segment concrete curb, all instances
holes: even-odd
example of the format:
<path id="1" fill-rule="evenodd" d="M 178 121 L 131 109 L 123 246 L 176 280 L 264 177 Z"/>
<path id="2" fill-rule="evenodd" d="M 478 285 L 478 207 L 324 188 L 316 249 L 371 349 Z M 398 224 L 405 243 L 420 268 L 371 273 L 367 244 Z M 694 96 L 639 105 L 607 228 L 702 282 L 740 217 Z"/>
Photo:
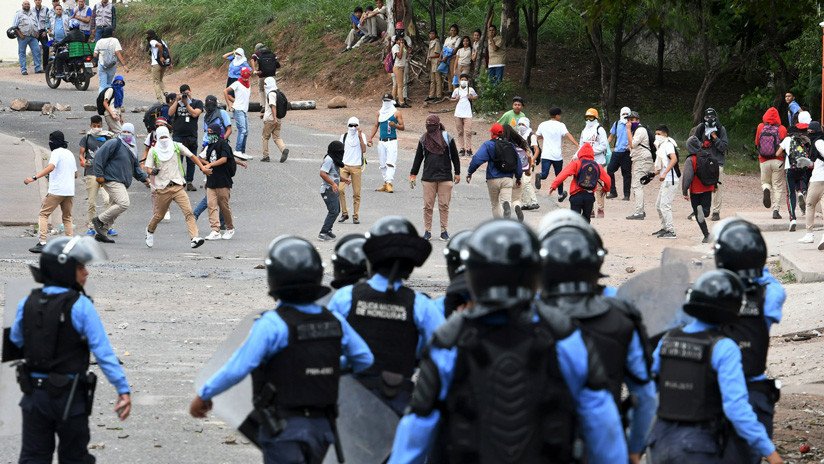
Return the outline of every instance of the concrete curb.
<path id="1" fill-rule="evenodd" d="M 780 252 L 779 261 L 782 267 L 786 271 L 792 271 L 796 278 L 798 283 L 807 283 L 824 282 L 824 266 L 815 266 L 821 262 L 814 259 L 810 260 L 811 253 L 822 253 L 821 251 L 804 249 L 793 249 Z"/>

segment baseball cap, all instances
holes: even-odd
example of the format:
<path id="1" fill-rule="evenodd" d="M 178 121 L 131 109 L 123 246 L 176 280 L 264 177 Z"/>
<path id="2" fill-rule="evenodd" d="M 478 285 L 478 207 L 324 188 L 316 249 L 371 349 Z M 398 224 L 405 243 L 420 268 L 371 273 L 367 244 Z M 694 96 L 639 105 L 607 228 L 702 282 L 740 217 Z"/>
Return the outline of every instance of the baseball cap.
<path id="1" fill-rule="evenodd" d="M 385 93 L 382 98 L 382 101 L 394 101 L 394 97 L 389 93 Z"/>

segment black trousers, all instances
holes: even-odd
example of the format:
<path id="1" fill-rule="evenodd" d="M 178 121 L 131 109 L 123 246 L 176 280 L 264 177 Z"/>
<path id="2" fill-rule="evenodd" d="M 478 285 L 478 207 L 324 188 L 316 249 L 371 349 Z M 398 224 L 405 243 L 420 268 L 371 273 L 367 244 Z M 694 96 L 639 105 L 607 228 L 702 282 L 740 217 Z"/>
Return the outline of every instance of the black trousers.
<path id="1" fill-rule="evenodd" d="M 589 223 L 595 200 L 594 192 L 581 191 L 573 195 L 569 198 L 570 204 L 570 209 L 575 212 L 580 213 L 587 222 Z"/>
<path id="2" fill-rule="evenodd" d="M 712 192 L 704 192 L 702 193 L 690 193 L 690 200 L 696 220 L 704 236 L 709 235 L 708 227 L 705 219 L 710 216 L 710 211 L 712 200 Z M 702 210 L 702 215 L 697 214 L 699 206 Z"/>
<path id="3" fill-rule="evenodd" d="M 625 198 L 629 198 L 631 190 L 632 164 L 630 157 L 630 153 L 627 151 L 613 152 L 609 163 L 607 167 L 607 171 L 611 180 L 611 187 L 610 194 L 617 195 L 615 176 L 615 172 L 620 169 L 623 180 L 623 193 Z"/>
<path id="4" fill-rule="evenodd" d="M 58 439 L 57 449 L 59 464 L 95 464 L 95 458 L 88 453 L 87 447 L 90 440 L 88 417 L 85 412 L 85 392 L 79 389 L 71 407 L 68 419 L 64 422 L 62 418 L 68 399 L 68 391 L 54 398 L 44 389 L 36 389 L 30 394 L 24 396 L 20 403 L 23 421 L 22 444 L 19 464 L 51 464 L 55 448 L 55 434 Z"/>
<path id="5" fill-rule="evenodd" d="M 198 141 L 197 137 L 173 137 L 174 141 L 181 143 L 190 151 L 197 156 L 198 150 Z M 193 183 L 196 165 L 192 160 L 182 155 L 179 155 L 185 159 L 186 166 L 185 181 L 188 183 Z"/>

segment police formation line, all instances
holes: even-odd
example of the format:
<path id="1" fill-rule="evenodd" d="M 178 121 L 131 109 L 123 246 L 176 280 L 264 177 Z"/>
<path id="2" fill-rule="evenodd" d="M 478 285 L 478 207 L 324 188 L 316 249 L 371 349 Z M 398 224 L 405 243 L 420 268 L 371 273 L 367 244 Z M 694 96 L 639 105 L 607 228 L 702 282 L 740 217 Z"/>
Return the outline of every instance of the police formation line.
<path id="1" fill-rule="evenodd" d="M 771 440 L 773 411 L 779 395 L 773 380 L 765 377 L 770 325 L 780 321 L 785 290 L 765 268 L 766 245 L 757 227 L 740 219 L 725 220 L 715 228 L 717 269 L 701 274 L 687 293 L 682 312 L 662 333 L 647 334 L 643 316 L 631 302 L 608 296 L 616 290 L 598 285 L 606 252 L 598 233 L 578 214 L 559 209 L 544 217 L 538 235 L 521 223 L 499 218 L 455 235 L 444 249 L 450 282 L 444 296 L 434 299 L 403 284 L 427 260 L 432 248 L 406 219 L 392 215 L 376 222 L 365 236 L 351 236 L 338 242 L 333 259 L 335 294 L 322 284 L 323 262 L 314 246 L 302 238 L 282 235 L 270 244 L 266 261 L 269 289 L 277 307 L 259 315 L 236 353 L 200 387 L 189 409 L 192 417 L 207 417 L 214 399 L 252 374 L 254 408 L 241 429 L 262 450 L 264 463 L 320 463 L 332 447 L 343 463 L 346 437 L 355 427 L 338 428 L 339 389 L 347 377 L 400 419 L 386 454 L 374 462 L 407 463 L 637 463 L 646 452 L 649 463 L 733 463 L 782 462 Z M 9 339 L 18 354 L 4 350 L 4 360 L 19 358 L 18 379 L 24 394 L 21 463 L 51 462 L 56 433 L 60 462 L 95 462 L 87 450 L 90 413 L 97 379 L 88 372 L 90 351 L 118 395 L 115 409 L 122 420 L 131 413 L 130 389 L 90 298 L 85 295 L 86 266 L 106 255 L 90 237 L 61 237 L 48 242 L 33 273 L 42 286 L 20 302 Z"/>

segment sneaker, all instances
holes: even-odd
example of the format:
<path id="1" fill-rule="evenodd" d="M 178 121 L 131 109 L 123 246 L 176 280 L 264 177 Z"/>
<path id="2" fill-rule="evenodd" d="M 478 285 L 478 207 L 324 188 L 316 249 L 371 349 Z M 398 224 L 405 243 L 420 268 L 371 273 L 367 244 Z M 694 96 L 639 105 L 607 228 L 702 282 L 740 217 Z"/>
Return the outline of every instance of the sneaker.
<path id="1" fill-rule="evenodd" d="M 817 246 L 817 249 L 820 251 L 824 251 L 824 235 L 822 235 L 822 237 Z"/>
<path id="2" fill-rule="evenodd" d="M 598 209 L 597 212 L 597 218 L 604 218 L 605 216 L 604 210 L 602 209 Z"/>
<path id="3" fill-rule="evenodd" d="M 99 242 L 104 243 L 115 243 L 115 241 L 104 234 L 96 233 L 94 239 Z"/>
<path id="4" fill-rule="evenodd" d="M 422 237 L 425 240 L 431 240 L 431 232 L 429 231 L 425 231 Z"/>
<path id="5" fill-rule="evenodd" d="M 503 213 L 503 217 L 508 218 L 512 217 L 511 216 L 511 208 L 510 203 L 505 201 L 502 205 Z"/>
<path id="6" fill-rule="evenodd" d="M 568 193 L 566 192 L 564 192 L 559 195 L 558 200 L 559 203 L 563 202 L 568 196 Z"/>
<path id="7" fill-rule="evenodd" d="M 540 190 L 541 186 L 541 182 L 542 180 L 540 175 L 536 175 L 535 182 L 534 180 L 534 185 L 537 190 Z"/>
<path id="8" fill-rule="evenodd" d="M 711 238 L 709 234 L 708 234 L 703 237 L 702 242 L 704 244 L 710 243 L 711 242 Z"/>
<path id="9" fill-rule="evenodd" d="M 167 210 L 167 211 L 164 216 L 163 220 L 169 222 L 171 218 L 170 213 L 171 212 Z"/>
<path id="10" fill-rule="evenodd" d="M 259 160 L 262 162 L 270 162 L 270 158 L 269 156 L 265 156 Z"/>
<path id="11" fill-rule="evenodd" d="M 392 183 L 387 183 L 386 186 L 385 192 L 388 193 L 393 193 L 394 191 Z"/>
<path id="12" fill-rule="evenodd" d="M 36 69 L 35 74 L 43 74 L 45 71 L 41 69 L 42 70 L 37 70 Z"/>
<path id="13" fill-rule="evenodd" d="M 232 239 L 232 238 L 235 233 L 235 229 L 228 229 L 222 234 L 221 238 L 224 240 L 228 240 Z"/>
<path id="14" fill-rule="evenodd" d="M 287 159 L 289 154 L 289 150 L 287 147 L 282 153 L 282 154 L 279 161 L 280 163 L 284 163 Z"/>
<path id="15" fill-rule="evenodd" d="M 92 219 L 92 221 L 93 227 L 96 233 L 96 235 L 103 235 L 103 236 L 107 235 L 108 229 L 102 222 L 98 217 L 96 217 Z"/>
<path id="16" fill-rule="evenodd" d="M 440 240 L 443 241 L 448 241 L 450 237 L 449 236 L 447 231 L 443 231 L 440 236 Z"/>
<path id="17" fill-rule="evenodd" d="M 197 191 L 197 187 L 196 187 L 190 182 L 189 181 L 186 185 L 186 191 Z"/>
<path id="18" fill-rule="evenodd" d="M 203 239 L 207 240 L 218 240 L 222 238 L 222 236 L 219 231 L 210 231 L 212 232 Z"/>
<path id="19" fill-rule="evenodd" d="M 353 219 L 353 224 L 360 224 L 359 218 L 355 217 Z"/>
<path id="20" fill-rule="evenodd" d="M 331 231 L 330 231 L 325 234 L 327 235 L 333 239 L 335 239 L 337 238 L 336 234 L 335 234 Z"/>
<path id="21" fill-rule="evenodd" d="M 691 220 L 695 218 L 695 213 L 691 213 L 687 216 L 687 220 Z"/>
<path id="22" fill-rule="evenodd" d="M 720 219 L 720 213 L 716 212 L 714 213 L 712 213 L 710 220 L 715 221 L 719 221 Z"/>
<path id="23" fill-rule="evenodd" d="M 153 233 L 150 233 L 147 228 L 145 232 L 146 234 L 145 242 L 147 246 L 147 247 L 151 248 L 153 247 L 154 239 Z"/>
<path id="24" fill-rule="evenodd" d="M 656 231 L 651 234 L 653 236 L 659 236 L 663 233 L 666 232 L 666 229 L 662 228 Z"/>
<path id="25" fill-rule="evenodd" d="M 94 236 L 96 233 L 94 229 L 93 228 L 89 228 L 86 233 L 87 236 Z"/>
<path id="26" fill-rule="evenodd" d="M 190 244 L 190 248 L 194 249 L 199 247 L 205 243 L 204 239 L 200 237 L 195 237 L 191 240 Z"/>
<path id="27" fill-rule="evenodd" d="M 797 240 L 800 243 L 814 243 L 814 234 L 812 233 L 806 233 L 802 238 Z"/>
<path id="28" fill-rule="evenodd" d="M 628 196 L 626 196 L 621 200 L 626 201 L 630 201 L 630 197 Z"/>
<path id="29" fill-rule="evenodd" d="M 645 213 L 637 213 L 626 217 L 627 220 L 641 220 L 645 219 Z"/>
<path id="30" fill-rule="evenodd" d="M 611 193 L 607 194 L 605 198 L 610 199 L 616 198 L 618 197 L 617 193 L 615 193 L 609 192 Z"/>
<path id="31" fill-rule="evenodd" d="M 247 161 L 253 158 L 252 156 L 239 151 L 235 151 L 233 156 L 242 160 Z"/>
<path id="32" fill-rule="evenodd" d="M 791 232 L 795 232 L 797 227 L 796 220 L 792 220 L 790 221 L 789 230 Z"/>
<path id="33" fill-rule="evenodd" d="M 779 211 L 775 210 L 774 209 L 772 216 L 773 219 L 782 219 L 781 215 L 780 215 Z"/>
<path id="34" fill-rule="evenodd" d="M 797 202 L 800 209 L 803 215 L 807 214 L 806 213 L 806 203 L 804 194 L 802 192 L 798 192 L 797 195 Z"/>
<path id="35" fill-rule="evenodd" d="M 669 239 L 676 239 L 677 237 L 675 232 L 673 231 L 665 231 L 659 235 L 658 234 L 658 238 Z"/>
<path id="36" fill-rule="evenodd" d="M 771 206 L 771 194 L 770 189 L 764 187 L 763 192 L 763 204 L 765 208 L 770 208 Z"/>
<path id="37" fill-rule="evenodd" d="M 28 74 L 29 73 L 25 70 L 24 70 L 20 73 L 24 76 L 27 76 Z"/>
<path id="38" fill-rule="evenodd" d="M 109 228 L 107 232 L 107 235 L 110 236 L 117 236 L 118 234 L 118 233 L 115 229 L 111 228 Z"/>
<path id="39" fill-rule="evenodd" d="M 516 205 L 514 208 L 516 216 L 519 222 L 523 222 L 524 216 L 520 205 Z"/>
<path id="40" fill-rule="evenodd" d="M 318 236 L 318 240 L 323 241 L 331 241 L 332 239 L 332 237 L 325 233 L 321 232 Z"/>
<path id="41" fill-rule="evenodd" d="M 348 220 L 349 218 L 350 217 L 346 214 L 343 214 L 338 221 L 340 223 L 342 223 Z"/>
<path id="42" fill-rule="evenodd" d="M 45 244 L 45 242 L 38 242 L 37 244 L 29 249 L 30 252 L 35 253 L 42 253 L 42 249 L 44 248 Z"/>

